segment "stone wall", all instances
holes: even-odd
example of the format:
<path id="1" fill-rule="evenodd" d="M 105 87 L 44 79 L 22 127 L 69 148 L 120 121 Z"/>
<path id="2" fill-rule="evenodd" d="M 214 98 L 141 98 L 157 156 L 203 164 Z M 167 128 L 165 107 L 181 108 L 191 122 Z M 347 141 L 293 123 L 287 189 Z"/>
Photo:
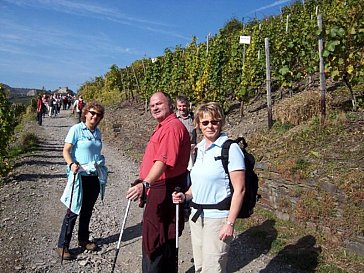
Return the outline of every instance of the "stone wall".
<path id="1" fill-rule="evenodd" d="M 257 205 L 271 211 L 280 219 L 294 222 L 306 227 L 309 227 L 321 232 L 327 233 L 329 238 L 336 244 L 342 246 L 364 257 L 364 249 L 363 226 L 360 233 L 354 233 L 336 224 L 342 219 L 343 207 L 348 201 L 344 193 L 339 190 L 335 185 L 324 179 L 318 181 L 301 179 L 292 177 L 284 177 L 265 162 L 256 162 L 255 169 L 259 177 L 259 192 L 262 197 Z M 303 205 L 309 197 L 315 202 L 318 211 Z"/>

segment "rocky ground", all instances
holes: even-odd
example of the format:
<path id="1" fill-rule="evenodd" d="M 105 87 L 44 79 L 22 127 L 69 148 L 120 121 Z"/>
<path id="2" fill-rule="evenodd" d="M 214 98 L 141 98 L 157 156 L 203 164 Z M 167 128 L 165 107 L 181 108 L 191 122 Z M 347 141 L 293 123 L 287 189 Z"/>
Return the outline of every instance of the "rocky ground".
<path id="1" fill-rule="evenodd" d="M 110 111 L 105 119 L 112 129 L 103 128 L 105 140 L 103 152 L 110 172 L 104 201 L 97 201 L 91 224 L 92 238 L 96 240 L 99 250 L 93 253 L 83 252 L 78 246 L 75 235 L 70 248 L 78 254 L 77 261 L 64 261 L 62 266 L 55 250 L 61 223 L 66 210 L 59 200 L 65 185 L 65 165 L 62 155 L 63 141 L 70 126 L 75 123 L 75 119 L 70 115 L 70 111 L 62 111 L 57 118 L 46 118 L 42 127 L 34 123 L 29 124 L 27 130 L 36 130 L 41 142 L 38 150 L 22 157 L 18 161 L 6 184 L 0 188 L 0 242 L 1 246 L 0 257 L 0 267 L 2 273 L 25 272 L 111 272 L 122 221 L 127 203 L 125 196 L 129 184 L 137 178 L 138 168 L 138 156 L 129 152 L 130 145 L 143 147 L 155 122 L 141 110 L 131 111 L 123 109 L 129 116 L 126 123 L 111 117 Z M 249 230 L 237 234 L 230 253 L 229 272 L 300 272 L 287 264 L 281 263 L 269 254 L 269 247 L 256 244 Z M 141 272 L 141 228 L 142 210 L 132 202 L 121 243 L 115 271 L 128 273 Z M 179 272 L 194 273 L 188 223 L 180 241 Z M 256 121 L 261 118 L 257 114 L 251 124 L 261 124 Z M 139 118 L 134 120 L 134 124 L 129 124 L 134 116 Z M 135 130 L 142 127 L 149 129 Z M 118 118 L 124 119 L 125 115 Z"/>

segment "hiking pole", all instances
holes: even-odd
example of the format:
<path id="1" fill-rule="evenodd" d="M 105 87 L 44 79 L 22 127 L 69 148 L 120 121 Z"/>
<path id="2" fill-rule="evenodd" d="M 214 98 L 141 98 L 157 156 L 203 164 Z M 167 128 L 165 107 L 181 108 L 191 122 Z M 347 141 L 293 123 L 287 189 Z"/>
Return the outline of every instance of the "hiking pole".
<path id="1" fill-rule="evenodd" d="M 124 229 L 126 221 L 130 206 L 131 202 L 131 199 L 129 199 L 127 205 L 126 210 L 122 224 L 122 225 L 119 237 L 118 242 L 114 259 L 111 272 L 112 273 L 114 272 L 115 266 L 117 259 L 118 254 L 120 249 L 120 245 Z"/>
<path id="2" fill-rule="evenodd" d="M 179 205 L 181 204 L 177 203 L 176 206 L 176 223 L 175 221 L 176 229 L 176 258 L 176 273 L 178 273 L 178 259 L 179 241 Z M 175 188 L 176 193 L 179 193 L 181 190 L 180 186 Z"/>
<path id="3" fill-rule="evenodd" d="M 72 186 L 71 191 L 70 202 L 69 206 L 67 210 L 67 217 L 65 233 L 64 241 L 63 246 L 61 260 L 61 266 L 63 263 L 64 254 L 65 250 L 65 247 L 67 239 L 67 233 L 69 225 L 70 216 L 72 203 L 74 189 L 75 181 L 77 173 L 74 173 L 73 176 Z"/>

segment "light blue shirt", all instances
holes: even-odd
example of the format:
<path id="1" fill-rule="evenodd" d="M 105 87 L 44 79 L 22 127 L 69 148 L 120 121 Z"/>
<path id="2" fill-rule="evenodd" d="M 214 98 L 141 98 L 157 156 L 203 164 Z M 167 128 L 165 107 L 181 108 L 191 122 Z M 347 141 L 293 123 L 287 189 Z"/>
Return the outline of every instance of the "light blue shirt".
<path id="1" fill-rule="evenodd" d="M 84 122 L 80 122 L 80 123 L 73 125 L 70 129 L 65 139 L 65 143 L 69 143 L 73 145 L 71 155 L 73 160 L 79 162 L 81 165 L 86 164 L 92 161 L 96 161 L 98 157 L 101 153 L 102 146 L 101 137 L 101 131 L 97 128 L 92 132 L 87 128 Z"/>
<path id="2" fill-rule="evenodd" d="M 67 177 L 68 175 L 67 183 L 61 198 L 62 203 L 69 208 L 71 201 L 71 194 L 72 198 L 71 211 L 76 214 L 79 214 L 81 209 L 83 195 L 82 184 L 80 180 L 83 175 L 97 175 L 100 183 L 100 192 L 102 201 L 105 193 L 105 187 L 107 180 L 107 168 L 105 165 L 105 159 L 101 152 L 102 146 L 100 130 L 97 127 L 93 133 L 86 127 L 85 123 L 81 122 L 71 127 L 66 137 L 65 142 L 73 145 L 71 154 L 73 161 L 79 162 L 81 166 L 79 171 L 75 176 L 70 170 L 67 165 Z M 73 192 L 72 194 L 72 186 L 74 183 Z"/>
<path id="3" fill-rule="evenodd" d="M 228 138 L 225 133 L 221 133 L 218 139 L 208 147 L 205 150 L 205 139 L 200 142 L 197 146 L 197 157 L 194 165 L 191 171 L 191 177 L 193 202 L 199 204 L 216 204 L 223 200 L 227 197 L 231 195 L 228 176 L 225 172 L 221 160 L 215 160 L 215 157 L 221 156 L 222 145 Z M 230 145 L 229 154 L 229 159 L 228 168 L 229 172 L 240 170 L 245 170 L 244 156 L 238 144 L 234 143 Z M 223 218 L 228 216 L 228 210 L 204 209 L 204 210 L 200 217 L 213 218 Z M 197 211 L 192 208 L 192 215 Z"/>

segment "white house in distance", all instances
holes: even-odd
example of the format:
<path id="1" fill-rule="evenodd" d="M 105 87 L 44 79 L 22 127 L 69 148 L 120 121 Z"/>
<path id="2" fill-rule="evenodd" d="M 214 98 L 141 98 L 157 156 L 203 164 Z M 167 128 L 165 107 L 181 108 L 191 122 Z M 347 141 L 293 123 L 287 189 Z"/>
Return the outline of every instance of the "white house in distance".
<path id="1" fill-rule="evenodd" d="M 37 90 L 35 89 L 31 89 L 33 90 L 29 90 L 26 94 L 26 96 L 31 97 L 36 96 L 37 92 Z"/>
<path id="2" fill-rule="evenodd" d="M 67 87 L 60 87 L 52 92 L 55 94 L 57 94 L 64 95 L 69 94 L 74 95 L 74 92 L 70 89 Z"/>

